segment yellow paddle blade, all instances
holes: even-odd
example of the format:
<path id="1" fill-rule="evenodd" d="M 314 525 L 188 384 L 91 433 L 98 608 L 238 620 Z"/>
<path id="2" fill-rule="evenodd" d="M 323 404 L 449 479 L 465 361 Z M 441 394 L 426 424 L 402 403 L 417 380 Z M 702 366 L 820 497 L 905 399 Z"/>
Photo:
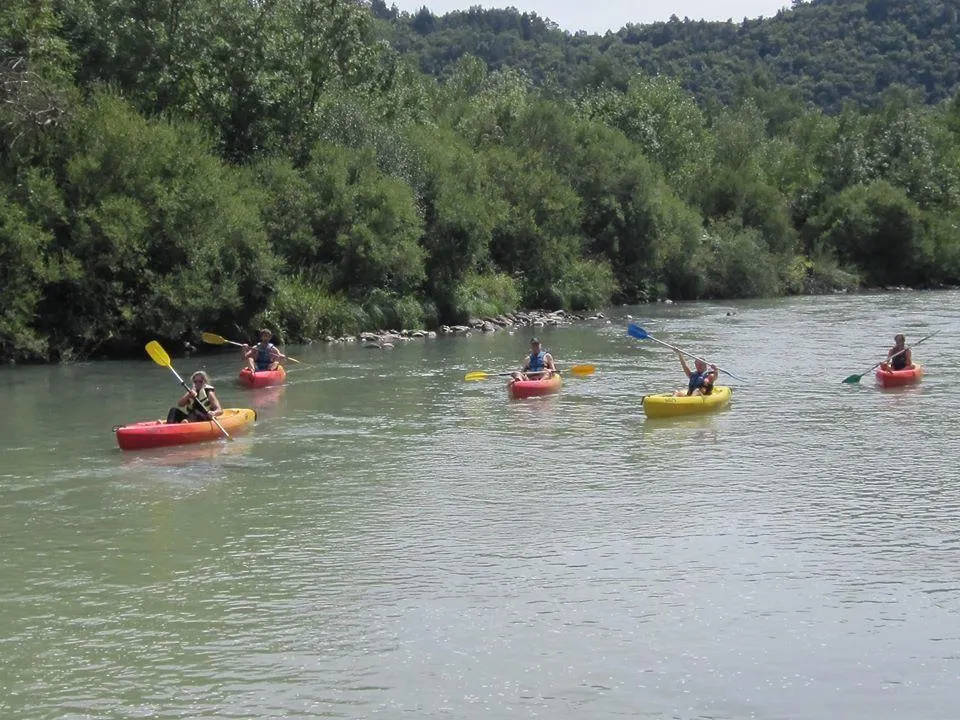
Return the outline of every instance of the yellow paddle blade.
<path id="1" fill-rule="evenodd" d="M 203 341 L 210 344 L 220 345 L 227 344 L 229 341 L 225 338 L 217 334 L 208 332 L 202 332 L 201 335 Z"/>
<path id="2" fill-rule="evenodd" d="M 489 373 L 481 371 L 472 371 L 474 372 L 467 373 L 464 378 L 465 381 L 478 381 L 483 380 L 489 377 Z"/>
<path id="3" fill-rule="evenodd" d="M 145 347 L 148 354 L 155 363 L 164 367 L 171 367 L 171 361 L 169 355 L 157 341 L 150 341 Z"/>
<path id="4" fill-rule="evenodd" d="M 595 365 L 585 364 L 580 365 L 576 365 L 571 367 L 568 372 L 575 375 L 589 375 L 595 373 L 596 369 Z"/>

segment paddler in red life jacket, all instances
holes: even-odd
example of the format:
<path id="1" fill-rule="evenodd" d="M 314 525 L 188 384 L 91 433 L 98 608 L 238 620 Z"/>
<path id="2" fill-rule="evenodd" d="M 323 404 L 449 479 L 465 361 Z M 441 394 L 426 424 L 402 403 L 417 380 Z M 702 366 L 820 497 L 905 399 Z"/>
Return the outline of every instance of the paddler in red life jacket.
<path id="1" fill-rule="evenodd" d="M 259 332 L 260 343 L 252 347 L 246 344 L 242 345 L 242 353 L 247 362 L 249 368 L 254 371 L 276 370 L 279 366 L 279 361 L 288 359 L 279 349 L 270 342 L 272 338 L 272 331 L 262 328 Z"/>
<path id="2" fill-rule="evenodd" d="M 677 352 L 681 365 L 688 378 L 688 387 L 684 390 L 679 390 L 674 393 L 675 396 L 710 395 L 718 375 L 718 369 L 716 365 L 708 365 L 699 358 L 695 359 L 695 371 L 689 368 L 682 353 Z"/>
<path id="3" fill-rule="evenodd" d="M 215 388 L 210 383 L 207 374 L 202 371 L 196 371 L 191 378 L 193 386 L 178 402 L 176 407 L 170 409 L 166 420 L 167 424 L 205 421 L 209 421 L 211 416 L 220 416 L 223 411 L 214 392 Z"/>
<path id="4" fill-rule="evenodd" d="M 905 347 L 905 337 L 902 333 L 895 336 L 895 346 L 888 351 L 888 362 L 882 364 L 881 368 L 887 371 L 892 370 L 902 370 L 913 367 L 912 356 L 911 349 Z"/>
<path id="5" fill-rule="evenodd" d="M 556 370 L 553 358 L 551 354 L 542 350 L 540 339 L 535 337 L 531 339 L 531 353 L 526 359 L 520 371 L 512 373 L 512 380 L 545 379 L 553 376 Z"/>

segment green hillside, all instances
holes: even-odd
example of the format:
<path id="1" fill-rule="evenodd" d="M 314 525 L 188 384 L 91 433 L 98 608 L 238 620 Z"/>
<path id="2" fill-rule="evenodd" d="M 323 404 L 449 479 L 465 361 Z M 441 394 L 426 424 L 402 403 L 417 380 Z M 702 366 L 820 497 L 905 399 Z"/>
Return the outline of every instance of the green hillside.
<path id="1" fill-rule="evenodd" d="M 885 90 L 896 85 L 917 93 L 925 102 L 934 103 L 952 96 L 960 80 L 960 0 L 817 0 L 793 3 L 793 8 L 764 19 L 710 22 L 673 18 L 663 23 L 625 26 L 617 32 L 598 35 L 565 33 L 535 14 L 477 8 L 436 17 L 428 11 L 403 15 L 375 0 L 372 7 L 383 23 L 381 31 L 400 52 L 414 56 L 424 72 L 440 77 L 458 59 L 467 54 L 481 58 L 491 70 L 514 68 L 523 71 L 538 84 L 579 91 L 602 85 L 623 88 L 636 71 L 678 78 L 683 86 L 702 101 L 729 104 L 742 95 L 744 85 L 754 81 L 774 85 L 833 113 L 847 100 L 864 107 L 877 107 Z"/>

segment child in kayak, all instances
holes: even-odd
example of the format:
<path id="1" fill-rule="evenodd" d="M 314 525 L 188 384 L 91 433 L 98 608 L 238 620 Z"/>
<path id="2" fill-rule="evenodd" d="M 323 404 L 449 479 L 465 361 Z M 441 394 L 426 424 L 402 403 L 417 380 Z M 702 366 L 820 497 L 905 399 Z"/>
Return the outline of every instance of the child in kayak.
<path id="1" fill-rule="evenodd" d="M 718 375 L 718 369 L 716 365 L 708 365 L 699 358 L 695 359 L 695 370 L 691 371 L 686 362 L 683 354 L 678 351 L 677 354 L 683 369 L 688 378 L 688 387 L 684 390 L 679 390 L 674 393 L 675 396 L 710 395 Z"/>
<path id="2" fill-rule="evenodd" d="M 552 377 L 557 371 L 551 354 L 542 350 L 540 339 L 535 337 L 531 339 L 531 353 L 526 359 L 520 371 L 512 373 L 512 380 L 545 379 Z"/>
<path id="3" fill-rule="evenodd" d="M 885 370 L 902 370 L 913 367 L 911 350 L 905 347 L 905 337 L 902 333 L 895 336 L 895 346 L 888 351 L 888 361 L 881 366 Z"/>
<path id="4" fill-rule="evenodd" d="M 259 331 L 260 343 L 252 347 L 245 344 L 242 347 L 243 356 L 247 361 L 249 368 L 254 371 L 276 370 L 279 366 L 279 361 L 288 359 L 285 355 L 280 352 L 278 348 L 271 343 L 272 335 L 271 330 L 263 329 Z"/>
<path id="5" fill-rule="evenodd" d="M 223 411 L 207 375 L 204 371 L 196 371 L 191 378 L 193 386 L 178 402 L 176 407 L 170 409 L 166 422 L 170 424 L 192 422 L 208 421 L 211 416 L 220 416 Z"/>

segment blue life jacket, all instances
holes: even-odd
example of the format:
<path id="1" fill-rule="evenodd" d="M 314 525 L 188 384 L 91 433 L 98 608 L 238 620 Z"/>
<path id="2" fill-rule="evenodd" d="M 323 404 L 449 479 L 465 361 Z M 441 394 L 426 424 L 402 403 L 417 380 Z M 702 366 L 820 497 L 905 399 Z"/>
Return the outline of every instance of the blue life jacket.
<path id="1" fill-rule="evenodd" d="M 538 353 L 530 355 L 528 365 L 528 371 L 533 372 L 545 369 L 545 351 L 542 350 Z"/>
<path id="2" fill-rule="evenodd" d="M 255 362 L 257 371 L 268 370 L 273 362 L 273 351 L 275 348 L 272 343 L 267 343 L 265 348 L 262 343 L 256 346 L 257 352 Z"/>
<path id="3" fill-rule="evenodd" d="M 704 394 L 708 394 L 712 389 L 712 379 L 708 379 L 711 370 L 707 369 L 702 372 L 692 371 L 689 378 L 688 387 L 688 395 L 692 395 L 697 389 L 703 389 Z"/>

